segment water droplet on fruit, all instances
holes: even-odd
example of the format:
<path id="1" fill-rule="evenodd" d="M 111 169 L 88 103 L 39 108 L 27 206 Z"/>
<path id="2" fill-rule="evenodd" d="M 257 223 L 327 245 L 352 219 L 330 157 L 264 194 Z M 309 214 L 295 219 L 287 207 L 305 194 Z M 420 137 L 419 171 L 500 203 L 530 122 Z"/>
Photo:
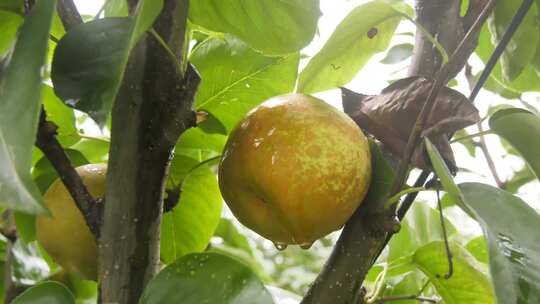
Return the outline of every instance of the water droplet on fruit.
<path id="1" fill-rule="evenodd" d="M 274 243 L 274 247 L 275 246 L 277 250 L 282 251 L 286 249 L 287 248 L 287 244 L 283 243 L 279 243 L 278 241 L 278 243 Z"/>
<path id="2" fill-rule="evenodd" d="M 313 242 L 308 242 L 300 244 L 299 243 L 300 248 L 304 249 L 305 250 L 310 249 L 313 244 Z"/>

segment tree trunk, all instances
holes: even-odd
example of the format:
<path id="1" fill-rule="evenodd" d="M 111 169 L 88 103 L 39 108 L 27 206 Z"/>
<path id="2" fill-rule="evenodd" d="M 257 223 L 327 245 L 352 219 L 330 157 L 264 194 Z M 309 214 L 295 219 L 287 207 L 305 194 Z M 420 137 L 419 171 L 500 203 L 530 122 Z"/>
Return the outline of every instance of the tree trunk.
<path id="1" fill-rule="evenodd" d="M 99 267 L 100 301 L 104 303 L 137 303 L 146 283 L 159 271 L 159 243 L 165 181 L 173 149 L 179 137 L 186 129 L 195 125 L 195 119 L 192 109 L 193 98 L 199 81 L 198 75 L 191 68 L 183 73 L 176 70 L 177 65 L 171 60 L 163 46 L 158 43 L 154 36 L 147 34 L 132 51 L 112 113 L 111 147 L 109 160 L 103 224 L 99 245 Z M 153 27 L 181 62 L 183 55 L 185 31 L 187 19 L 188 0 L 170 0 L 165 2 L 162 12 Z"/>

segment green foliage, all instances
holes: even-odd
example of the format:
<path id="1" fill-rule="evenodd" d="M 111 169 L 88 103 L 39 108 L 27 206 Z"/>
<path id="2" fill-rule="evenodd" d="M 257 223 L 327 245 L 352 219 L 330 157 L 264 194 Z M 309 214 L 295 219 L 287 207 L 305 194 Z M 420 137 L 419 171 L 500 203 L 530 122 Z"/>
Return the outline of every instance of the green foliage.
<path id="1" fill-rule="evenodd" d="M 489 263 L 497 298 L 499 303 L 535 303 L 540 301 L 540 245 L 537 232 L 540 231 L 540 215 L 519 198 L 503 190 L 482 184 L 474 183 L 460 184 L 464 197 L 464 201 L 469 211 L 482 226 L 487 240 L 489 252 Z"/>
<path id="2" fill-rule="evenodd" d="M 0 174 L 0 205 L 18 210 L 35 213 L 44 211 L 39 193 L 29 174 L 31 166 L 32 150 L 34 143 L 40 108 L 41 76 L 41 68 L 44 63 L 47 52 L 47 42 L 56 0 L 44 0 L 38 2 L 22 26 L 12 54 L 0 80 L 0 143 L 0 166 L 3 170 Z"/>
<path id="3" fill-rule="evenodd" d="M 73 296 L 69 290 L 63 285 L 57 282 L 43 282 L 25 291 L 12 302 L 14 304 L 27 304 L 38 303 L 63 304 L 75 304 L 75 300 Z"/>
<path id="4" fill-rule="evenodd" d="M 187 254 L 195 252 L 200 252 L 205 249 L 219 222 L 220 218 L 222 202 L 217 182 L 216 177 L 207 165 L 203 165 L 194 169 L 198 162 L 191 159 L 180 156 L 173 160 L 171 171 L 173 172 L 170 177 L 181 185 L 180 199 L 176 207 L 163 215 L 163 219 L 161 231 L 161 258 L 165 263 L 169 263 Z M 181 169 L 192 168 L 184 176 L 174 175 L 174 171 L 178 164 Z"/>
<path id="5" fill-rule="evenodd" d="M 429 279 L 437 291 L 441 296 L 445 303 L 450 304 L 468 303 L 475 304 L 495 303 L 491 284 L 486 274 L 482 271 L 480 266 L 476 260 L 464 249 L 456 243 L 451 243 L 450 248 L 453 258 L 453 275 L 448 279 L 443 276 L 448 272 L 448 263 L 444 243 L 441 241 L 435 241 L 420 248 L 416 251 L 413 257 L 413 262 Z"/>
<path id="6" fill-rule="evenodd" d="M 299 53 L 315 39 L 320 10 L 318 0 L 251 0 L 190 0 L 190 48 L 187 56 L 202 78 L 195 99 L 195 109 L 209 113 L 207 120 L 183 133 L 175 146 L 166 188 L 180 187 L 182 191 L 177 206 L 164 214 L 161 229 L 161 261 L 167 265 L 145 290 L 141 303 L 253 303 L 299 302 L 299 297 L 265 283 L 303 294 L 317 275 L 335 243 L 335 234 L 321 239 L 308 251 L 293 246 L 278 252 L 272 244 L 248 231 L 223 210 L 215 173 L 215 167 L 229 133 L 243 116 L 268 98 L 296 91 L 312 93 L 334 89 L 350 82 L 377 53 L 386 51 L 379 65 L 401 63 L 412 55 L 413 45 L 398 40 L 387 50 L 408 7 L 401 1 L 374 0 L 355 7 L 341 22 L 319 52 L 309 59 Z M 15 284 L 35 284 L 12 303 L 96 303 L 97 284 L 65 274 L 35 242 L 34 212 L 42 211 L 40 196 L 58 175 L 41 152 L 33 147 L 40 104 L 44 106 L 48 119 L 58 126 L 58 138 L 74 166 L 107 161 L 110 148 L 106 121 L 122 79 L 130 50 L 150 28 L 163 7 L 163 1 L 140 1 L 135 14 L 127 18 L 127 1 L 109 0 L 104 8 L 106 17 L 80 25 L 66 33 L 51 0 L 38 0 L 30 15 L 24 16 L 22 0 L 0 0 L 0 203 L 3 215 L 0 223 L 2 230 L 9 226 L 4 218 L 14 217 L 19 239 L 11 246 L 0 236 L 0 271 L 11 269 Z M 434 196 L 430 194 L 414 203 L 385 252 L 370 271 L 364 285 L 371 292 L 381 285 L 377 298 L 417 294 L 441 299 L 446 303 L 540 303 L 539 214 L 514 194 L 521 186 L 536 183 L 540 168 L 539 150 L 540 126 L 537 103 L 516 100 L 532 96 L 526 92 L 540 92 L 540 34 L 537 0 L 483 88 L 509 101 L 504 105 L 486 99 L 490 129 L 502 139 L 505 155 L 523 159 L 528 165 L 516 170 L 504 183 L 504 191 L 484 184 L 468 183 L 457 186 L 436 148 L 426 139 L 426 151 L 446 193 L 443 200 L 445 221 L 453 255 L 454 275 L 448 280 L 441 277 L 449 270 L 438 211 L 433 208 Z M 522 1 L 498 1 L 494 14 L 481 31 L 476 54 L 485 64 Z M 376 203 L 388 193 L 394 173 L 377 147 L 372 143 L 373 164 L 376 169 L 366 203 Z M 483 227 L 483 235 L 471 234 L 454 213 L 460 207 Z M 482 157 L 473 140 L 460 141 L 475 160 Z M 6 249 L 11 247 L 11 267 L 6 269 Z M 471 2 L 462 1 L 462 16 Z M 52 88 L 47 69 L 52 61 Z M 475 132 L 460 130 L 455 138 Z M 416 303 L 409 299 L 392 303 Z M 87 114 L 100 124 L 97 129 Z M 451 85 L 462 85 L 459 77 Z M 51 36 L 61 41 L 56 45 Z"/>
<path id="7" fill-rule="evenodd" d="M 233 34 L 244 41 L 253 48 L 268 55 L 282 55 L 295 52 L 303 48 L 313 39 L 317 26 L 317 21 L 320 15 L 319 6 L 319 0 L 292 0 L 284 1 L 264 0 L 254 1 L 232 0 L 227 1 L 217 0 L 198 0 L 190 3 L 189 17 L 192 22 L 211 31 Z"/>
<path id="8" fill-rule="evenodd" d="M 215 253 L 204 253 L 200 254 L 191 254 L 179 259 L 161 271 L 147 286 L 139 304 L 180 303 L 200 303 L 219 304 L 223 303 L 250 304 L 256 299 L 257 303 L 264 304 L 274 303 L 270 294 L 254 273 L 245 265 L 232 258 Z"/>
<path id="9" fill-rule="evenodd" d="M 201 74 L 203 78 L 195 99 L 195 107 L 200 110 L 208 111 L 222 123 L 229 132 L 240 119 L 251 109 L 270 97 L 291 92 L 294 88 L 297 75 L 297 71 L 299 56 L 297 52 L 281 57 L 267 57 L 251 49 L 239 39 L 227 35 L 222 38 L 211 38 L 197 45 L 191 56 L 190 60 Z"/>
<path id="10" fill-rule="evenodd" d="M 67 104 L 87 113 L 102 126 L 104 126 L 122 79 L 125 66 L 131 49 L 151 25 L 161 10 L 163 4 L 162 0 L 155 1 L 140 0 L 134 18 L 106 18 L 88 22 L 77 26 L 61 39 L 55 51 L 52 70 L 52 78 L 56 94 Z"/>
<path id="11" fill-rule="evenodd" d="M 401 13 L 392 6 L 383 1 L 372 1 L 356 8 L 341 22 L 318 54 L 311 59 L 300 75 L 298 87 L 298 92 L 309 93 L 314 93 L 343 86 L 348 83 L 369 60 L 374 54 L 385 50 L 388 46 L 396 28 L 401 20 Z"/>
<path id="12" fill-rule="evenodd" d="M 540 149 L 540 117 L 526 110 L 515 108 L 510 108 L 497 111 L 490 117 L 489 125 L 494 132 L 505 139 L 522 155 L 538 178 L 540 178 L 540 156 L 538 152 Z"/>
<path id="13" fill-rule="evenodd" d="M 517 31 L 513 36 L 509 46 L 505 51 L 501 59 L 502 73 L 505 81 L 511 82 L 516 79 L 531 62 L 534 57 L 538 47 L 540 39 L 540 29 L 538 26 L 537 13 L 537 8 L 534 4 L 525 17 Z M 496 6 L 493 13 L 488 22 L 489 27 L 495 42 L 499 41 L 509 25 L 518 8 L 522 5 L 521 1 L 500 1 Z"/>

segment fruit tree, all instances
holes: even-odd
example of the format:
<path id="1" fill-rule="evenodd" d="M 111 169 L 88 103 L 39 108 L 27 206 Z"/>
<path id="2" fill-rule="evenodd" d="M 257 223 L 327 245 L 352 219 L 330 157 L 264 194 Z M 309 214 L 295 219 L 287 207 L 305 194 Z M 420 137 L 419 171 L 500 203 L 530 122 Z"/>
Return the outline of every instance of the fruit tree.
<path id="1" fill-rule="evenodd" d="M 0 284 L 0 303 L 213 303 L 217 304 L 498 303 L 540 303 L 540 186 L 540 51 L 539 0 L 131 0 L 0 0 L 0 267 L 4 279 Z"/>

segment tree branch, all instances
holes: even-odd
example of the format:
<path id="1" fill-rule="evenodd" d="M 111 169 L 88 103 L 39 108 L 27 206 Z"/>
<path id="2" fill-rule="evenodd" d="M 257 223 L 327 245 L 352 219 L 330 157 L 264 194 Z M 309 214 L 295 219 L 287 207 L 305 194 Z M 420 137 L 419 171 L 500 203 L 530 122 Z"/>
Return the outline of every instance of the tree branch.
<path id="1" fill-rule="evenodd" d="M 179 137 L 186 129 L 195 126 L 196 121 L 192 106 L 194 96 L 200 79 L 194 69 L 189 66 L 184 73 L 177 71 L 177 65 L 171 61 L 170 52 L 174 53 L 181 63 L 184 56 L 185 36 L 188 7 L 188 0 L 167 0 L 154 25 L 155 30 L 171 50 L 167 52 L 154 35 L 146 35 L 132 51 L 124 75 L 123 82 L 116 98 L 112 113 L 111 146 L 107 178 L 106 204 L 100 244 L 99 261 L 100 301 L 104 303 L 137 303 L 145 285 L 159 271 L 159 240 L 165 182 L 173 149 Z"/>
<path id="2" fill-rule="evenodd" d="M 56 138 L 56 134 L 57 126 L 53 123 L 46 120 L 46 111 L 42 108 L 40 115 L 39 125 L 35 144 L 44 154 L 51 163 L 57 172 L 60 178 L 71 195 L 77 207 L 83 215 L 90 230 L 97 238 L 99 235 L 99 224 L 101 216 L 101 204 L 94 200 L 76 170 L 74 169 L 68 156 Z"/>
<path id="3" fill-rule="evenodd" d="M 73 0 L 58 0 L 58 4 L 57 8 L 59 16 L 63 24 L 66 31 L 68 31 L 73 27 L 84 22 L 82 19 Z"/>
<path id="4" fill-rule="evenodd" d="M 346 224 L 340 237 L 329 259 L 301 303 L 339 304 L 351 303 L 358 293 L 366 274 L 378 257 L 392 234 L 392 231 L 388 232 L 377 228 L 380 222 L 387 222 L 389 218 L 395 215 L 382 212 L 379 202 L 364 202 Z M 415 129 L 408 141 L 408 149 L 400 164 L 391 195 L 399 191 L 402 187 L 407 176 L 408 163 L 423 130 L 423 125 L 431 113 L 437 93 L 455 71 L 460 71 L 471 53 L 470 44 L 474 45 L 481 26 L 492 8 L 493 0 L 477 16 L 475 23 L 468 29 L 467 34 L 455 47 L 449 48 L 448 44 L 442 43 L 452 54 L 448 65 L 440 69 L 440 63 L 437 58 L 438 54 L 433 50 L 433 46 L 427 47 L 432 42 L 424 41 L 422 33 L 417 33 L 417 43 L 412 66 L 408 72 L 412 75 L 421 75 L 432 77 L 438 69 L 436 80 L 431 89 L 430 95 L 418 117 Z M 440 1 L 418 0 L 417 5 L 417 12 L 420 23 L 434 35 L 440 38 L 455 36 L 456 30 L 454 26 L 445 26 L 441 27 L 437 25 L 441 21 L 440 14 L 454 14 L 454 17 L 448 16 L 445 20 L 459 20 L 459 10 L 455 10 L 454 6 L 461 1 Z M 447 11 L 435 11 L 431 9 L 435 2 L 441 5 L 450 5 Z M 429 173 L 423 173 L 419 179 L 427 179 Z M 425 181 L 418 181 L 415 186 L 422 186 Z M 365 302 L 360 298 L 359 303 Z"/>

